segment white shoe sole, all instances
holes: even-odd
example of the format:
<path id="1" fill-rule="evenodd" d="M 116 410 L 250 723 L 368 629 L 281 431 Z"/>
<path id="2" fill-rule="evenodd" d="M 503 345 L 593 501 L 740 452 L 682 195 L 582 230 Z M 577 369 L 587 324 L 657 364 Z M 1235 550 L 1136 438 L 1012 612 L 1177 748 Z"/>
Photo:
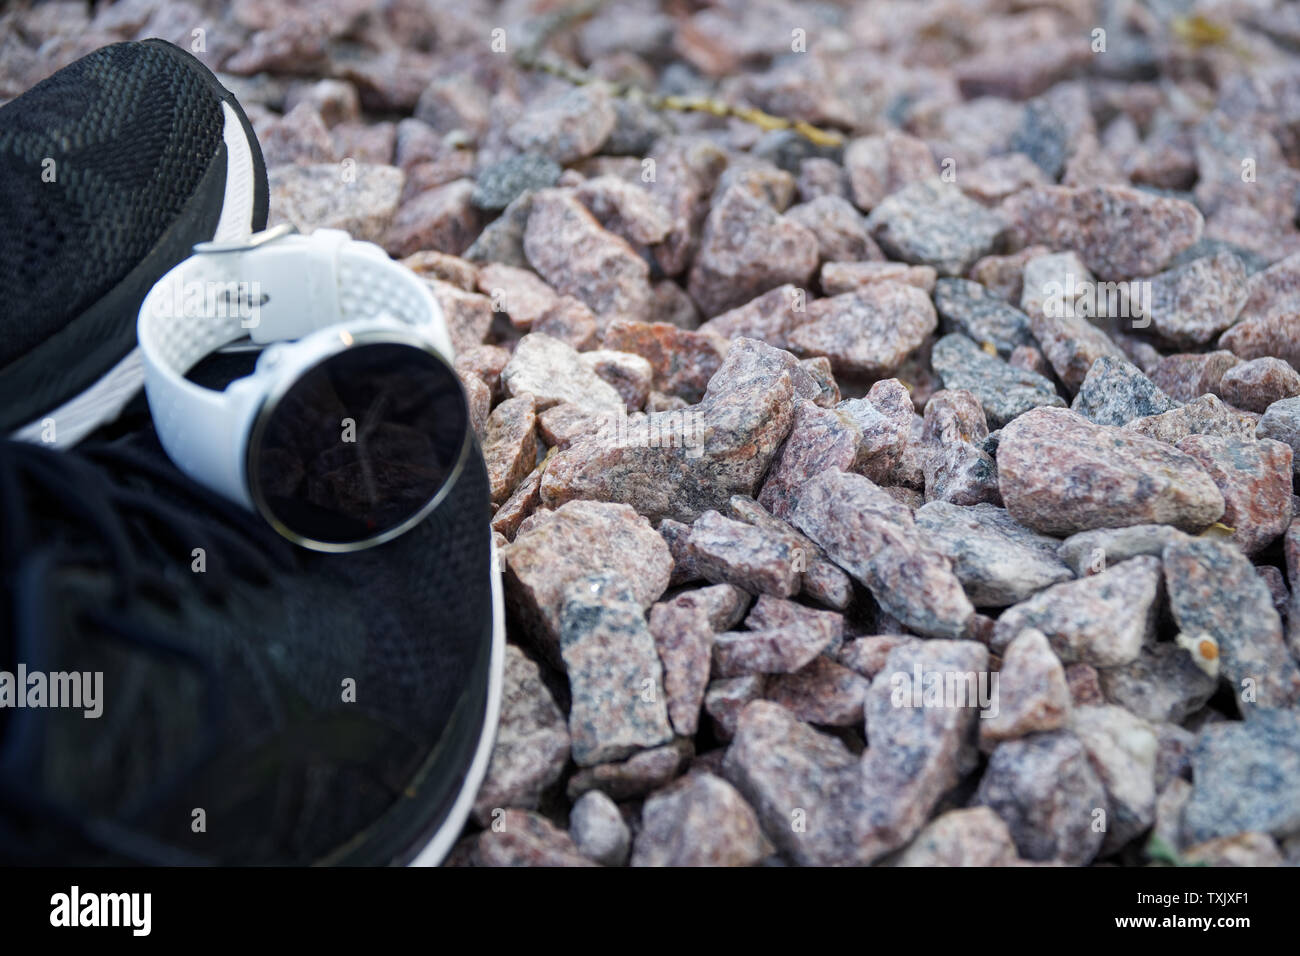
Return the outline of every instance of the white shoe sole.
<path id="1" fill-rule="evenodd" d="M 116 419 L 125 407 L 143 387 L 144 371 L 138 346 L 129 353 L 91 386 L 62 405 L 13 432 L 14 439 L 66 448 L 76 444 L 100 426 Z M 252 149 L 242 123 L 234 109 L 223 100 L 222 105 L 224 115 L 223 138 L 227 153 L 226 182 L 221 214 L 212 240 L 231 241 L 251 234 L 256 187 Z"/>
<path id="2" fill-rule="evenodd" d="M 463 785 L 446 819 L 435 834 L 408 865 L 413 866 L 439 866 L 461 835 L 489 766 L 496 739 L 504 681 L 505 615 L 501 577 L 496 546 L 494 542 L 491 549 L 493 631 L 489 675 L 489 683 L 483 732 Z"/>

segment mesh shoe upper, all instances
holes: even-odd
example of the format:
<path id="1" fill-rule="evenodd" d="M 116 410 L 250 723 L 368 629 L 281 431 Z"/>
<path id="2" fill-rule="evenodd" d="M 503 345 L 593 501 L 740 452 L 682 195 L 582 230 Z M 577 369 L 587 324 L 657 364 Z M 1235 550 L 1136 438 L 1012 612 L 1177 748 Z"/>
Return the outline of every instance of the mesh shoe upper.
<path id="1" fill-rule="evenodd" d="M 135 325 L 140 302 L 160 276 L 221 230 L 264 229 L 269 205 L 265 169 L 253 129 L 232 94 L 193 55 L 157 39 L 107 46 L 69 65 L 0 109 L 0 292 L 6 304 L 0 315 L 0 433 L 10 435 L 63 408 L 62 437 L 72 440 L 113 417 L 137 385 L 126 359 L 136 345 Z"/>
<path id="2" fill-rule="evenodd" d="M 102 671 L 103 715 L 91 720 L 75 709 L 0 709 L 0 857 L 47 862 L 304 863 L 342 856 L 351 861 L 387 862 L 404 854 L 403 842 L 426 836 L 451 806 L 480 733 L 492 628 L 487 477 L 476 454 L 445 503 L 417 528 L 382 546 L 349 555 L 324 555 L 293 548 L 243 510 L 215 501 L 174 471 L 148 432 L 118 443 L 64 454 L 8 441 L 0 445 L 0 670 Z M 194 571 L 195 547 L 204 548 L 205 571 Z M 204 810 L 205 830 L 194 832 L 194 810 Z M 347 680 L 354 681 L 355 701 L 343 699 Z"/>
<path id="3" fill-rule="evenodd" d="M 204 76 L 159 43 L 118 43 L 96 51 L 66 67 L 0 109 L 0 296 L 7 305 L 0 317 L 0 366 L 31 349 L 121 281 L 149 252 L 188 203 L 222 143 L 223 110 Z"/>

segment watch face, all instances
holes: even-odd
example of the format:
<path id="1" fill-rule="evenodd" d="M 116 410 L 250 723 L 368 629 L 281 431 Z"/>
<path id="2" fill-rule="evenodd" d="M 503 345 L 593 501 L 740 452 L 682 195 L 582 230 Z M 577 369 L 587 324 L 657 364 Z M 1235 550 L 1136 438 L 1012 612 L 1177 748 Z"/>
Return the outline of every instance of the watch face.
<path id="1" fill-rule="evenodd" d="M 456 374 L 441 358 L 426 349 L 390 341 L 360 342 L 343 349 L 310 368 L 277 398 L 271 398 L 263 408 L 249 440 L 249 482 L 251 494 L 259 509 L 280 532 L 298 543 L 323 550 L 349 550 L 382 542 L 411 526 L 435 506 L 458 471 L 469 440 L 468 405 Z"/>

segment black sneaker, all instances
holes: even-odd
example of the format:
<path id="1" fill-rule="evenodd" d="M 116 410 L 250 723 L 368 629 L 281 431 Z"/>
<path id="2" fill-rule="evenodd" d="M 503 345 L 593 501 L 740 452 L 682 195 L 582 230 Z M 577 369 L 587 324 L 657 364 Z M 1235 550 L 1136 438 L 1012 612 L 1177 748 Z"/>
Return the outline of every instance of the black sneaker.
<path id="1" fill-rule="evenodd" d="M 173 469 L 150 430 L 113 443 L 90 442 L 66 452 L 0 439 L 0 746 L 0 861 L 45 864 L 266 864 L 439 862 L 458 837 L 489 760 L 499 704 L 504 641 L 499 581 L 491 560 L 489 491 L 481 459 L 475 454 L 446 501 L 423 523 L 385 545 L 343 556 L 293 548 L 257 516 L 213 497 Z M 32 695 L 37 674 L 45 679 L 44 707 Z M 27 687 L 13 686 L 21 667 Z"/>
<path id="2" fill-rule="evenodd" d="M 197 241 L 235 239 L 265 227 L 269 197 L 262 153 L 242 108 L 209 70 L 190 54 L 160 39 L 106 46 L 65 67 L 0 109 L 0 302 L 0 434 L 62 445 L 74 443 L 117 414 L 142 385 L 142 370 L 135 342 L 136 316 L 145 294 L 165 272 L 188 255 Z"/>

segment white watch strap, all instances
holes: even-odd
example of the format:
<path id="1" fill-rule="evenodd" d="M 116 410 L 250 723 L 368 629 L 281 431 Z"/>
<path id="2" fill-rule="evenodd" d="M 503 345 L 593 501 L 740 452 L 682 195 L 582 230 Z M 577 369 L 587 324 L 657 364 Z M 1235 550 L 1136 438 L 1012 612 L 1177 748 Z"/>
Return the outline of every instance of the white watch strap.
<path id="1" fill-rule="evenodd" d="M 225 496 L 251 507 L 244 470 L 246 438 L 266 390 L 266 379 L 256 374 L 231 383 L 224 391 L 207 390 L 184 377 L 205 356 L 245 336 L 260 344 L 297 339 L 336 325 L 387 316 L 417 328 L 450 362 L 454 356 L 440 308 L 422 279 L 393 261 L 375 244 L 350 239 L 345 232 L 321 229 L 307 236 L 263 232 L 242 243 L 199 245 L 193 255 L 166 274 L 145 297 L 136 328 L 145 369 L 145 387 L 159 439 L 173 462 L 190 476 Z"/>

